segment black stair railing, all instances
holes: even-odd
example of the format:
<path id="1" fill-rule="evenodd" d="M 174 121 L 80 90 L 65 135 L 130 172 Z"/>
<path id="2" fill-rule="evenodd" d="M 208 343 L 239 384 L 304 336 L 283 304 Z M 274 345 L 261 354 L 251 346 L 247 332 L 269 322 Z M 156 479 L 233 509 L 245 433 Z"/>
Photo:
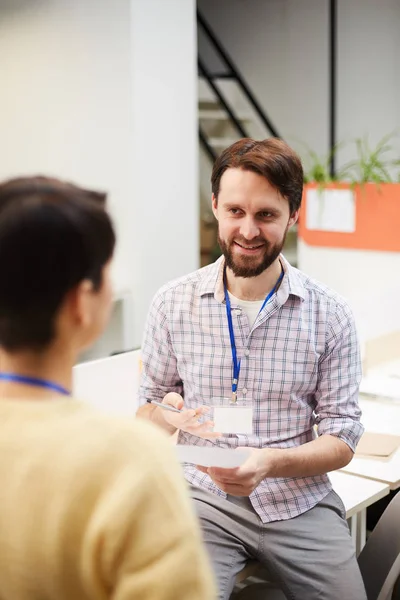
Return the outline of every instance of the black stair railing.
<path id="1" fill-rule="evenodd" d="M 197 12 L 197 23 L 204 33 L 208 41 L 212 45 L 222 62 L 226 65 L 227 69 L 222 73 L 211 73 L 199 55 L 198 66 L 199 74 L 204 77 L 218 99 L 219 102 L 227 114 L 232 125 L 241 137 L 249 137 L 245 128 L 235 113 L 234 109 L 226 98 L 216 82 L 216 80 L 223 77 L 235 80 L 260 119 L 272 136 L 277 137 L 281 137 L 271 120 L 267 115 L 265 110 L 261 106 L 248 84 L 232 59 L 198 9 Z M 199 125 L 199 138 L 203 147 L 212 161 L 216 160 L 217 154 L 209 142 L 206 135 Z"/>

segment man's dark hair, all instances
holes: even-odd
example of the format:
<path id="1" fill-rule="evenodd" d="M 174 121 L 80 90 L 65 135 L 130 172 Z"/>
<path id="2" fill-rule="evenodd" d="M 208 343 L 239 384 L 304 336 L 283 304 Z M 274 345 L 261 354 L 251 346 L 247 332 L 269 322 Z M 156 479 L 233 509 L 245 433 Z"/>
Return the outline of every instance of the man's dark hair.
<path id="1" fill-rule="evenodd" d="M 211 176 L 212 191 L 217 201 L 219 192 L 221 177 L 228 168 L 238 168 L 256 173 L 262 176 L 289 202 L 290 214 L 292 214 L 300 208 L 303 188 L 303 168 L 299 157 L 285 142 L 277 138 L 271 138 L 261 141 L 257 141 L 250 138 L 243 138 L 224 150 L 220 156 L 216 159 Z"/>
<path id="2" fill-rule="evenodd" d="M 105 208 L 105 194 L 89 191 L 68 183 L 40 176 L 14 179 L 0 184 L 0 346 L 10 352 L 22 350 L 42 350 L 54 339 L 54 320 L 68 292 L 85 279 L 92 280 L 95 291 L 100 288 L 102 281 L 102 269 L 112 256 L 115 243 L 115 236 L 112 224 Z"/>

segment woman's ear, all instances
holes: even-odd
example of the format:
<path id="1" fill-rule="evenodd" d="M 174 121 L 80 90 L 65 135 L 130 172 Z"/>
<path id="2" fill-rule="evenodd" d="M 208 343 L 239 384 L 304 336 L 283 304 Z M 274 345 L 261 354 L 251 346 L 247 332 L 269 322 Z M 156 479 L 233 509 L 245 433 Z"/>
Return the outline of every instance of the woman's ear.
<path id="1" fill-rule="evenodd" d="M 93 283 L 89 280 L 82 280 L 70 293 L 67 300 L 70 306 L 70 311 L 75 322 L 81 325 L 86 326 L 90 325 L 92 321 L 92 301 Z"/>

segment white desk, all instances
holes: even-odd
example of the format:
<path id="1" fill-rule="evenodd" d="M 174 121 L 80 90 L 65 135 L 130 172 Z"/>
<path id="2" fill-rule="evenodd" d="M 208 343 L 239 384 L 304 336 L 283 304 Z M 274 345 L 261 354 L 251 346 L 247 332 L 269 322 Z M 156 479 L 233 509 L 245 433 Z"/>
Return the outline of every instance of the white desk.
<path id="1" fill-rule="evenodd" d="M 364 394 L 368 394 L 372 396 L 382 396 L 396 401 L 400 399 L 400 376 L 396 374 L 395 375 L 383 372 L 376 371 L 370 373 L 363 378 L 360 387 L 360 393 Z"/>
<path id="2" fill-rule="evenodd" d="M 384 397 L 395 400 L 400 401 L 400 359 L 399 358 L 389 361 L 372 368 L 368 369 L 361 382 L 360 389 L 360 393 L 364 394 L 368 394 L 373 396 Z"/>
<path id="3" fill-rule="evenodd" d="M 388 484 L 391 490 L 397 490 L 400 486 L 400 449 L 398 449 L 389 461 L 354 457 L 349 465 L 348 465 L 341 470 L 346 473 L 350 473 L 362 477 Z"/>
<path id="4" fill-rule="evenodd" d="M 332 483 L 333 488 L 341 498 L 345 506 L 347 519 L 350 519 L 350 528 L 352 537 L 356 547 L 357 556 L 364 546 L 366 539 L 366 509 L 379 500 L 389 494 L 390 488 L 387 484 L 341 472 L 336 471 L 329 473 L 329 477 Z"/>
<path id="5" fill-rule="evenodd" d="M 73 370 L 73 381 L 74 395 L 80 400 L 85 401 L 102 411 L 117 416 L 127 416 L 131 417 L 135 415 L 138 405 L 137 399 L 140 375 L 140 349 L 113 356 L 76 365 Z"/>
<path id="6" fill-rule="evenodd" d="M 399 435 L 400 431 L 400 402 L 392 400 L 374 400 L 362 398 L 360 404 L 363 414 L 361 420 L 365 427 L 366 431 Z M 355 456 L 349 464 L 342 471 L 388 484 L 391 490 L 399 489 L 400 485 L 400 447 L 392 456 L 389 460 L 382 460 L 370 458 L 364 458 Z"/>
<path id="7" fill-rule="evenodd" d="M 399 358 L 386 362 L 375 367 L 371 368 L 367 371 L 367 377 L 371 375 L 372 376 L 384 376 L 393 379 L 400 379 L 400 359 Z"/>

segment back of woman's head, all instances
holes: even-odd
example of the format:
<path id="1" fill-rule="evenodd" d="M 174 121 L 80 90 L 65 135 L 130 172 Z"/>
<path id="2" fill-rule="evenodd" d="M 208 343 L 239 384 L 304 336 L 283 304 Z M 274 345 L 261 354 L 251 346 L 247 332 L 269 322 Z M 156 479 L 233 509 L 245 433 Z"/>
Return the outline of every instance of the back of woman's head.
<path id="1" fill-rule="evenodd" d="M 112 258 L 115 242 L 115 236 L 111 221 L 105 209 L 105 195 L 80 188 L 71 184 L 43 177 L 13 179 L 0 185 L 0 269 L 2 282 L 0 286 L 0 346 L 9 351 L 44 349 L 54 338 L 54 319 L 68 292 L 85 279 L 91 280 L 95 290 L 101 287 L 103 266 Z"/>

